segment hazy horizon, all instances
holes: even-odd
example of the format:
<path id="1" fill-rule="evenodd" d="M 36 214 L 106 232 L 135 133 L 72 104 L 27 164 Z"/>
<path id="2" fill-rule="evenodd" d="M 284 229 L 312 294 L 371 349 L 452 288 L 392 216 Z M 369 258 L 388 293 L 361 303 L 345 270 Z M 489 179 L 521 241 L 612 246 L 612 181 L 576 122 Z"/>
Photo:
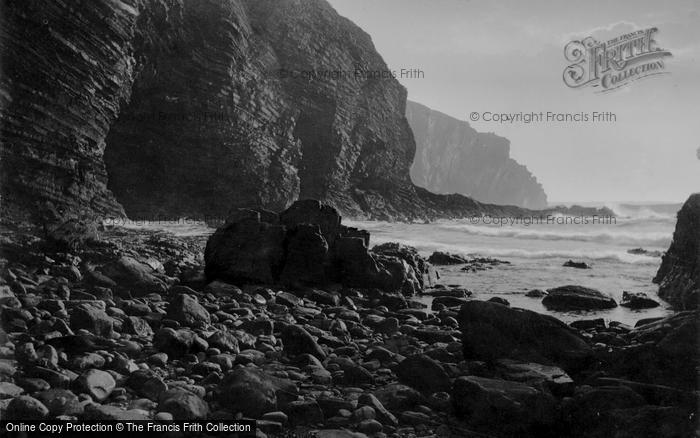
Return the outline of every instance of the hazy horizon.
<path id="1" fill-rule="evenodd" d="M 418 68 L 424 72 L 424 78 L 398 79 L 407 88 L 409 99 L 461 120 L 468 120 L 471 112 L 517 113 L 522 112 L 590 113 L 594 111 L 615 113 L 616 121 L 607 123 L 578 123 L 502 124 L 480 120 L 468 123 L 480 132 L 493 132 L 510 140 L 512 157 L 529 168 L 543 186 L 551 204 L 560 199 L 574 199 L 566 202 L 621 202 L 674 203 L 684 201 L 691 193 L 700 191 L 700 125 L 696 122 L 700 109 L 700 0 L 684 0 L 668 5 L 647 0 L 639 2 L 624 1 L 611 4 L 598 0 L 584 3 L 540 1 L 527 2 L 470 0 L 328 0 L 340 14 L 350 19 L 368 33 L 391 70 Z M 590 88 L 570 89 L 563 83 L 562 74 L 568 64 L 564 56 L 564 45 L 571 40 L 592 36 L 602 40 L 647 27 L 657 27 L 656 41 L 658 46 L 671 52 L 673 57 L 664 59 L 669 74 L 647 78 L 610 93 L 597 94 Z"/>

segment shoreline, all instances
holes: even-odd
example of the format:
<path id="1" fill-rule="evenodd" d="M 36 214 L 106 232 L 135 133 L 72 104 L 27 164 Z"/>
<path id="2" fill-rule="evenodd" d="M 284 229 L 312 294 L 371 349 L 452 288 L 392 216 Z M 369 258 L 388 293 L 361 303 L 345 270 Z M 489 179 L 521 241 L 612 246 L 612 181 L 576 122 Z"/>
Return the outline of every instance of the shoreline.
<path id="1" fill-rule="evenodd" d="M 6 278 L 5 311 L 11 313 L 1 360 L 14 362 L 13 397 L 0 404 L 8 418 L 30 409 L 47 419 L 58 414 L 79 419 L 130 419 L 183 418 L 232 421 L 236 411 L 258 422 L 258 429 L 265 433 L 324 431 L 319 436 L 408 436 L 412 434 L 448 436 L 510 436 L 557 436 L 592 420 L 588 399 L 613 396 L 634 400 L 631 412 L 598 418 L 589 429 L 609 430 L 610 421 L 627 423 L 632 431 L 638 414 L 684 419 L 690 409 L 691 393 L 682 389 L 687 371 L 678 363 L 666 370 L 657 360 L 641 369 L 628 351 L 645 345 L 657 354 L 661 339 L 698 318 L 677 312 L 661 325 L 650 322 L 635 329 L 620 323 L 586 318 L 568 325 L 556 321 L 550 330 L 528 341 L 531 349 L 540 342 L 555 342 L 551 330 L 571 339 L 586 359 L 578 365 L 530 352 L 507 360 L 491 357 L 490 347 L 465 356 L 465 339 L 486 343 L 492 334 L 475 331 L 458 311 L 465 302 L 482 303 L 495 313 L 537 314 L 471 298 L 452 287 L 430 289 L 442 303 L 430 312 L 414 297 L 342 287 L 304 288 L 258 285 L 236 286 L 219 281 L 207 282 L 203 275 L 204 236 L 177 236 L 166 232 L 113 228 L 98 233 L 98 240 L 70 252 L 45 250 L 45 242 L 16 231 L 3 231 L 3 255 L 20 257 L 5 265 Z M 475 403 L 486 410 L 494 393 L 509 394 L 499 405 L 510 418 L 498 421 L 482 409 L 463 411 L 461 407 Z M 510 317 L 495 316 L 494 327 L 504 330 Z M 546 415 L 535 414 L 530 403 L 548 405 Z M 294 394 L 291 401 L 279 397 L 282 386 Z M 32 241 L 36 251 L 21 250 L 20 242 Z M 36 318 L 54 327 L 37 331 Z M 678 430 L 691 430 L 689 423 L 675 421 Z M 87 340 L 88 345 L 75 350 L 76 339 Z M 635 372 L 642 383 L 624 378 Z M 20 282 L 26 294 L 14 294 Z M 28 332 L 30 336 L 13 333 L 12 328 Z M 551 435 L 541 434 L 545 423 Z M 263 387 L 250 386 L 250 382 L 262 382 Z M 672 401 L 658 402 L 672 393 Z"/>

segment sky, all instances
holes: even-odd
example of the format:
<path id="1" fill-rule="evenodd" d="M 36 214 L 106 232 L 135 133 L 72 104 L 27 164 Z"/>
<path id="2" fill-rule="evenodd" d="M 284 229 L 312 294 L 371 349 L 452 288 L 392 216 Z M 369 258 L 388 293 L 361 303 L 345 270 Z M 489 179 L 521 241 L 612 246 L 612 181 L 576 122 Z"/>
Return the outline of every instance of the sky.
<path id="1" fill-rule="evenodd" d="M 657 1 L 643 0 L 601 1 L 442 0 L 328 0 L 340 14 L 352 20 L 370 35 L 378 51 L 392 70 L 417 68 L 424 72 L 423 78 L 398 78 L 406 88 L 410 99 L 462 120 L 468 120 L 474 111 L 480 119 L 470 124 L 478 131 L 495 133 L 511 140 L 511 156 L 529 168 L 542 184 L 551 202 L 594 202 L 598 201 L 681 202 L 691 193 L 700 191 L 700 0 Z M 659 29 L 654 36 L 657 46 L 671 52 L 672 56 L 663 58 L 667 74 L 652 76 L 606 93 L 596 93 L 601 87 L 568 88 L 562 80 L 564 69 L 570 64 L 563 55 L 567 42 L 592 36 L 599 42 L 651 26 Z M 616 121 L 577 122 L 501 123 L 484 120 L 484 112 L 498 113 L 543 112 L 578 114 L 613 113 Z"/>

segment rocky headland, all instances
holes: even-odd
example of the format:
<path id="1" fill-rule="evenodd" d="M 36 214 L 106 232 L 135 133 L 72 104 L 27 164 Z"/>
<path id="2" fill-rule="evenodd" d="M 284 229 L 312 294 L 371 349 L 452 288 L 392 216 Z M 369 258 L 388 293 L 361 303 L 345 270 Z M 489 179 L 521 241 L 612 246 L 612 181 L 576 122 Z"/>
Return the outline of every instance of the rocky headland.
<path id="1" fill-rule="evenodd" d="M 439 283 L 439 269 L 411 248 L 396 244 L 371 245 L 369 233 L 344 226 L 336 209 L 315 201 L 299 201 L 281 213 L 258 210 L 238 210 L 209 238 L 103 227 L 78 240 L 65 228 L 48 235 L 6 224 L 2 230 L 1 286 L 0 411 L 3 419 L 169 420 L 196 419 L 231 420 L 238 418 L 256 419 L 259 437 L 294 433 L 322 437 L 438 436 L 443 437 L 586 437 L 691 436 L 696 425 L 698 311 L 681 312 L 665 319 L 643 320 L 634 327 L 604 319 L 582 320 L 567 325 L 553 317 L 511 307 L 505 302 L 487 302 L 472 298 L 470 291 Z M 612 305 L 596 291 L 568 286 L 550 290 L 544 298 L 585 308 Z M 437 263 L 471 263 L 440 254 L 430 258 Z M 413 298 L 422 294 L 434 297 L 431 309 Z"/>
<path id="2" fill-rule="evenodd" d="M 547 209 L 547 197 L 541 185 L 528 169 L 510 157 L 510 143 L 507 139 L 491 133 L 479 133 L 468 122 L 459 120 L 415 102 L 408 101 L 406 107 L 406 117 L 411 128 L 416 142 L 416 155 L 410 170 L 411 177 L 414 183 L 433 192 L 446 194 L 457 193 L 472 197 L 480 201 L 504 205 L 514 205 L 531 209 Z"/>

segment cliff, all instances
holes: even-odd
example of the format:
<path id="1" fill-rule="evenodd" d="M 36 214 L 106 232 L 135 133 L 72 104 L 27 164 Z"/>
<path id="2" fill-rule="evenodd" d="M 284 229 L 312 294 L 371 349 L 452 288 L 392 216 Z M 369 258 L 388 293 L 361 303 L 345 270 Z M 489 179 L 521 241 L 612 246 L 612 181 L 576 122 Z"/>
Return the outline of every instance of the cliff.
<path id="1" fill-rule="evenodd" d="M 470 196 L 480 201 L 505 205 L 514 205 L 534 209 L 542 209 L 547 207 L 547 199 L 544 190 L 527 168 L 510 157 L 510 144 L 508 140 L 492 133 L 480 133 L 471 127 L 468 122 L 459 120 L 409 100 L 406 110 L 406 116 L 414 135 L 416 144 L 416 154 L 410 173 L 414 183 L 436 193 L 457 193 Z"/>
<path id="2" fill-rule="evenodd" d="M 257 207 L 280 211 L 299 198 L 317 198 L 350 217 L 405 220 L 480 214 L 523 214 L 527 211 L 481 203 L 465 197 L 435 195 L 413 185 L 408 174 L 416 150 L 413 135 L 405 117 L 406 91 L 391 75 L 368 35 L 321 0 L 84 0 L 71 4 L 8 0 L 1 15 L 0 158 L 3 214 L 35 215 L 51 204 L 59 210 L 97 217 L 128 215 L 132 218 L 224 217 L 235 207 Z"/>
<path id="3" fill-rule="evenodd" d="M 677 222 L 671 245 L 663 257 L 661 265 L 654 279 L 655 283 L 659 284 L 659 296 L 678 309 L 695 309 L 700 303 L 700 193 L 695 193 L 686 201 L 677 215 Z"/>

